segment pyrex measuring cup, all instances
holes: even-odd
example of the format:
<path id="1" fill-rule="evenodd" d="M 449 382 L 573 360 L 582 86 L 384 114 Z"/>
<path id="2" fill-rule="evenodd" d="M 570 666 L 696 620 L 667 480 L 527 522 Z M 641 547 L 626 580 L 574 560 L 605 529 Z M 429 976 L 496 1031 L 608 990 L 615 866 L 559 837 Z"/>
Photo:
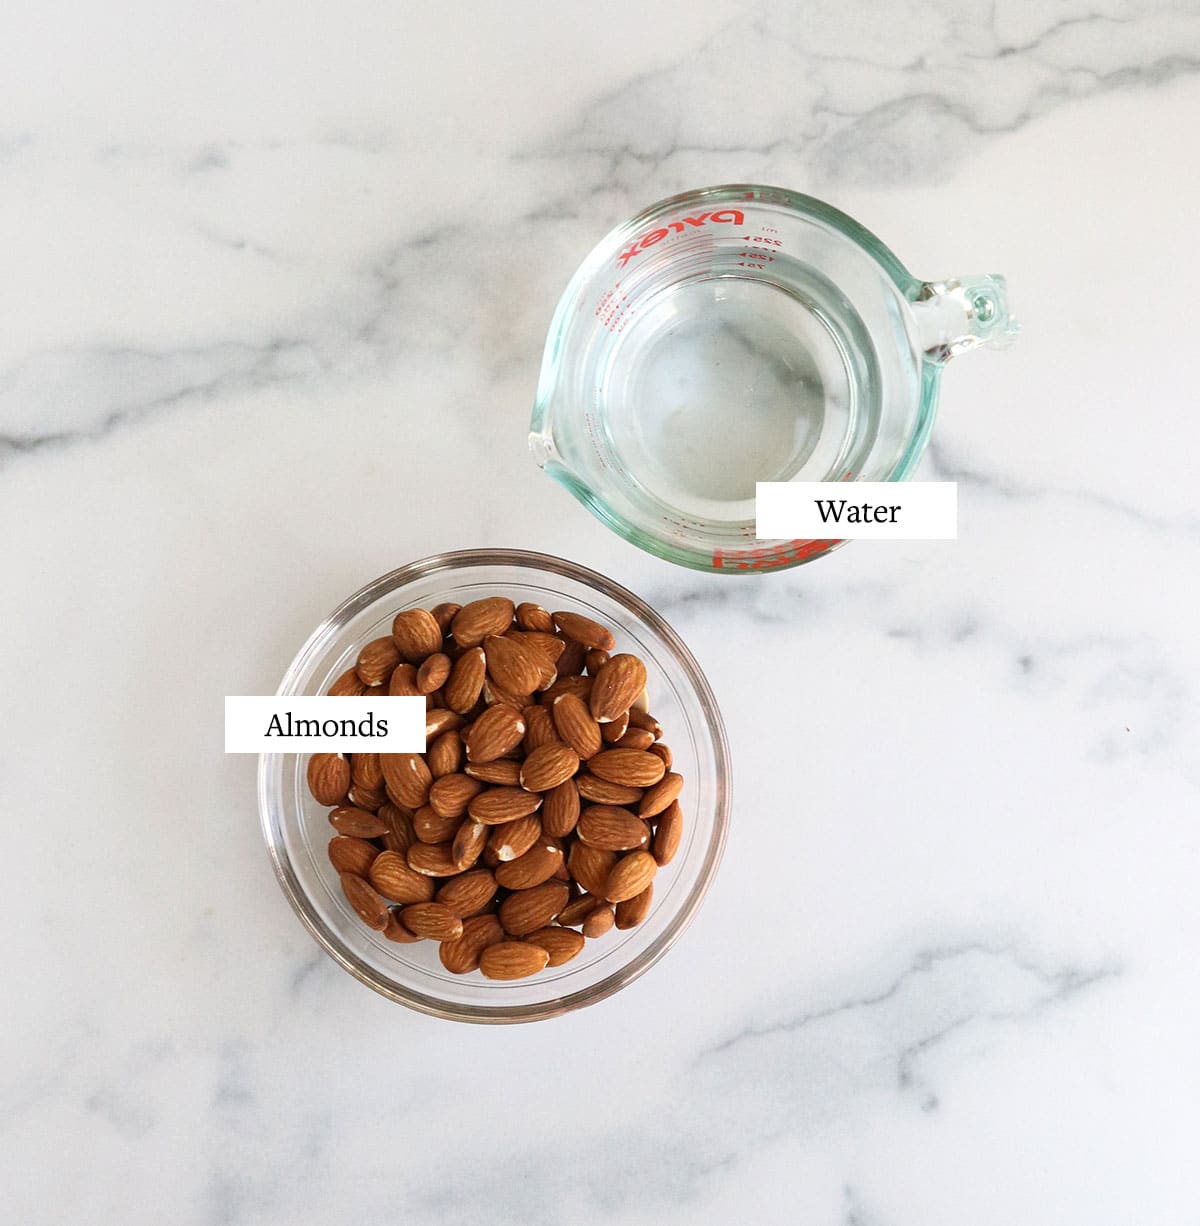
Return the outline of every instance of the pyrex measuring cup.
<path id="1" fill-rule="evenodd" d="M 787 568 L 820 556 L 841 542 L 832 540 L 782 541 L 755 537 L 755 481 L 904 480 L 912 471 L 929 437 L 942 367 L 950 357 L 980 345 L 1004 345 L 1015 335 L 1002 277 L 983 275 L 926 283 L 912 276 L 878 239 L 846 215 L 813 198 L 779 188 L 735 184 L 692 192 L 659 202 L 611 232 L 579 267 L 558 305 L 547 340 L 529 441 L 537 462 L 620 535 L 663 558 L 696 568 L 736 573 Z"/>

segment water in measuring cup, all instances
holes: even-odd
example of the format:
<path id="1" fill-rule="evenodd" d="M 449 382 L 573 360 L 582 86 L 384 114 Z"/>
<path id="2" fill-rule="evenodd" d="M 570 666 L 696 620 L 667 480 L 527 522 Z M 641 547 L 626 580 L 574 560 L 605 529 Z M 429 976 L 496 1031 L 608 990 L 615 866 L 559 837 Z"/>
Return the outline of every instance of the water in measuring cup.
<path id="1" fill-rule="evenodd" d="M 598 414 L 617 462 L 656 512 L 714 525 L 747 526 L 753 523 L 755 481 L 835 480 L 852 471 L 874 440 L 880 412 L 874 347 L 863 322 L 835 286 L 808 265 L 780 255 L 772 262 L 770 276 L 747 275 L 734 250 L 726 256 L 717 250 L 703 273 L 642 290 L 624 328 L 611 335 L 597 361 Z"/>

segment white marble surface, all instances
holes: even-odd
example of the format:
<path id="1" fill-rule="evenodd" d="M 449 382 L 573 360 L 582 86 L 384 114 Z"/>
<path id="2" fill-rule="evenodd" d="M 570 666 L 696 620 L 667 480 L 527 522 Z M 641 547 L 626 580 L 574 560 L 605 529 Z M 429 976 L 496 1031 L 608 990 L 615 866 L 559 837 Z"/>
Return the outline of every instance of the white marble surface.
<path id="1" fill-rule="evenodd" d="M 0 516 L 3 558 L 4 1041 L 0 1044 L 0 1195 L 11 1223 L 414 1223 L 882 1226 L 1180 1226 L 1199 1220 L 1195 1143 L 1200 1126 L 1197 631 L 1200 519 L 1194 483 L 1200 7 L 1142 0 L 582 5 L 18 3 L 0 11 Z M 257 828 L 251 760 L 221 755 L 221 696 L 272 689 L 299 642 L 341 597 L 385 569 L 445 547 L 539 547 L 605 570 L 656 604 L 689 640 L 722 700 L 737 759 L 735 824 L 723 872 L 693 929 L 662 965 L 610 1003 L 546 1025 L 481 1029 L 434 1022 L 379 999 L 318 954 L 276 888 Z M 830 199 L 874 229 L 922 276 L 1004 271 L 1026 331 L 1015 349 L 952 363 L 926 473 L 961 481 L 958 543 L 855 544 L 816 565 L 757 582 L 672 569 L 620 542 L 533 468 L 523 441 L 545 327 L 565 278 L 605 228 L 665 193 L 731 179 L 783 183 Z"/>

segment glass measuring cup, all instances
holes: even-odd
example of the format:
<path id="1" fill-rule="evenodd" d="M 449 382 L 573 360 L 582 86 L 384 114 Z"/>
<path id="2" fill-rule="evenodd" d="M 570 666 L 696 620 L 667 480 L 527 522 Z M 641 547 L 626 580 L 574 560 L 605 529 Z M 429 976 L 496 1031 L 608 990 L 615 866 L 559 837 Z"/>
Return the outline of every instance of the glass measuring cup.
<path id="1" fill-rule="evenodd" d="M 644 549 L 685 566 L 731 573 L 783 569 L 822 556 L 840 540 L 779 541 L 755 537 L 755 481 L 903 480 L 914 470 L 932 427 L 942 367 L 949 358 L 982 344 L 1002 347 L 1017 333 L 1001 277 L 988 274 L 927 283 L 915 278 L 877 238 L 842 212 L 816 199 L 780 188 L 728 184 L 660 201 L 604 237 L 578 269 L 558 304 L 548 335 L 530 433 L 530 449 L 541 466 L 614 530 Z"/>

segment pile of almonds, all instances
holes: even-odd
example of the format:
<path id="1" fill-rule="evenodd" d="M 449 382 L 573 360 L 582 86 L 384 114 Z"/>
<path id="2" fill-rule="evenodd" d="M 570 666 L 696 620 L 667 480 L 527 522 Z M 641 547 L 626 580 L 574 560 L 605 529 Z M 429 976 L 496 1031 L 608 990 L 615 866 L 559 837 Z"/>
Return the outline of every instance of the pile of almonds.
<path id="1" fill-rule="evenodd" d="M 426 753 L 313 754 L 308 765 L 308 786 L 338 832 L 327 849 L 348 901 L 365 924 L 395 942 L 437 940 L 442 964 L 453 973 L 480 971 L 490 979 L 519 979 L 576 957 L 587 939 L 640 924 L 650 910 L 655 872 L 671 860 L 680 844 L 683 816 L 677 799 L 683 785 L 657 721 L 648 713 L 645 665 L 631 654 L 615 654 L 612 632 L 587 617 L 493 596 L 468 603 L 406 610 L 395 617 L 391 636 L 370 642 L 328 692 L 335 695 L 426 695 Z"/>

